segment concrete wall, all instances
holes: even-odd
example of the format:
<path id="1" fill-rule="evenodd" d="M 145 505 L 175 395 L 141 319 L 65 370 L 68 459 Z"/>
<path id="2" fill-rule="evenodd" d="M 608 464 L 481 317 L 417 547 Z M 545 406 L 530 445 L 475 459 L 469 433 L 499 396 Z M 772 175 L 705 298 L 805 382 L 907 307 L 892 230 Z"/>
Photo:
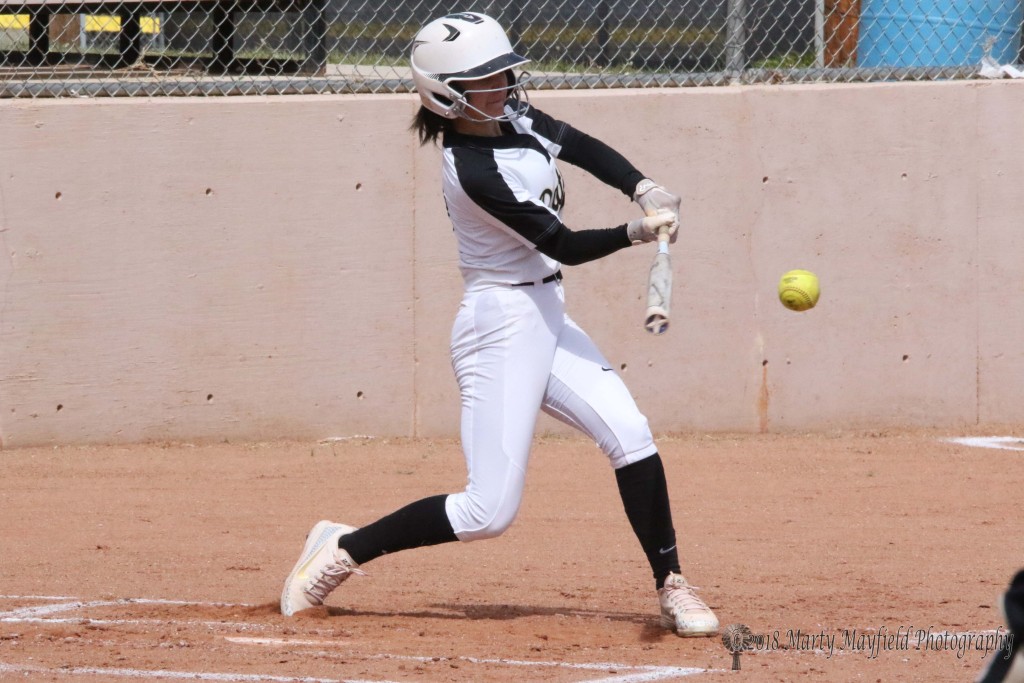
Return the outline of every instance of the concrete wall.
<path id="1" fill-rule="evenodd" d="M 417 103 L 413 96 L 0 101 L 5 148 L 0 160 L 0 438 L 6 448 L 31 444 L 379 435 L 458 435 L 458 400 L 447 352 L 450 325 L 461 294 L 454 240 L 439 194 L 438 151 L 416 146 L 406 128 Z M 1024 374 L 1024 251 L 1020 112 L 1024 110 L 1024 82 L 957 82 L 533 94 L 535 104 L 614 144 L 642 169 L 684 195 L 684 233 L 672 251 L 676 273 L 673 327 L 657 339 L 641 331 L 644 286 L 652 249 L 638 247 L 565 272 L 569 309 L 620 371 L 656 430 L 761 431 L 904 426 L 962 426 L 1024 423 L 1020 384 Z M 606 227 L 637 215 L 635 206 L 576 169 L 565 165 L 569 226 Z M 820 273 L 823 292 L 818 308 L 800 315 L 782 308 L 774 294 L 779 274 L 797 266 Z M 562 431 L 546 417 L 541 429 Z"/>

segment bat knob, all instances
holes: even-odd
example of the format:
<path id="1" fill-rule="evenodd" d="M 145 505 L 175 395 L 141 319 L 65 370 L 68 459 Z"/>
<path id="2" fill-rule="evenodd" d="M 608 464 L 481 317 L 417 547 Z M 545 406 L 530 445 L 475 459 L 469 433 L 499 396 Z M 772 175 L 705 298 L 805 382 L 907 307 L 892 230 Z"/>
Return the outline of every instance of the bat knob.
<path id="1" fill-rule="evenodd" d="M 655 313 L 647 317 L 645 324 L 646 329 L 654 335 L 660 335 L 667 331 L 669 324 L 667 317 L 659 313 Z"/>

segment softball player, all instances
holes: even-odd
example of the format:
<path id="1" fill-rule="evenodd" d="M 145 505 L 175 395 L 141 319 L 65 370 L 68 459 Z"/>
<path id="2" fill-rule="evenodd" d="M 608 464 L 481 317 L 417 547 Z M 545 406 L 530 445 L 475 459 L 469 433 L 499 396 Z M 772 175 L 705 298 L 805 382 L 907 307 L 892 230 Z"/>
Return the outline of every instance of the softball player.
<path id="1" fill-rule="evenodd" d="M 314 526 L 282 592 L 281 609 L 286 616 L 323 603 L 329 593 L 364 564 L 386 553 L 459 540 L 468 541 L 497 537 L 511 525 L 519 508 L 536 420 L 540 409 L 587 434 L 599 444 L 614 470 L 625 512 L 652 567 L 664 625 L 682 636 L 714 635 L 719 620 L 681 575 L 664 470 L 647 422 L 622 381 L 589 338 L 565 313 L 561 266 L 586 263 L 637 243 L 655 241 L 659 230 L 667 227 L 675 240 L 680 199 L 647 178 L 614 149 L 531 106 L 512 69 L 529 61 L 515 53 L 501 25 L 486 15 L 468 12 L 449 15 L 425 25 L 413 41 L 411 65 L 422 105 L 412 126 L 423 143 L 442 141 L 443 193 L 457 240 L 465 291 L 452 331 L 451 359 L 461 393 L 461 436 L 469 480 L 463 492 L 424 498 L 360 529 L 323 520 Z M 565 191 L 555 159 L 577 165 L 636 201 L 648 216 L 612 228 L 572 231 L 560 220 Z"/>

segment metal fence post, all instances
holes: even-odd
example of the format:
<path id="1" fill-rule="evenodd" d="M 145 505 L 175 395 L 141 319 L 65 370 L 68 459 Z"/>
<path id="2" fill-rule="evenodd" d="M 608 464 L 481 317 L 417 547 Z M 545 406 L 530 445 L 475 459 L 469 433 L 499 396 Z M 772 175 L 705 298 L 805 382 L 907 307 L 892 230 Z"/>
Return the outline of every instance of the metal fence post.
<path id="1" fill-rule="evenodd" d="M 825 39 L 825 0 L 815 0 L 814 23 L 814 34 L 815 56 L 814 67 L 819 68 L 824 67 Z"/>
<path id="2" fill-rule="evenodd" d="M 731 79 L 738 80 L 746 66 L 745 49 L 746 36 L 745 21 L 746 5 L 745 0 L 729 0 L 727 8 L 726 29 L 726 70 Z"/>

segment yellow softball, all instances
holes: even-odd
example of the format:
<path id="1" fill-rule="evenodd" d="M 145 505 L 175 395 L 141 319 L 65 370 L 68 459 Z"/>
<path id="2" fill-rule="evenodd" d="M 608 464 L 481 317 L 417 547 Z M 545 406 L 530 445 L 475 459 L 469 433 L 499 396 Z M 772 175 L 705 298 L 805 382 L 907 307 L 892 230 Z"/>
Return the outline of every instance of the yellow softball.
<path id="1" fill-rule="evenodd" d="M 797 269 L 789 271 L 782 275 L 778 287 L 779 299 L 786 308 L 796 311 L 805 311 L 814 307 L 819 299 L 820 289 L 818 277 L 810 271 Z"/>

